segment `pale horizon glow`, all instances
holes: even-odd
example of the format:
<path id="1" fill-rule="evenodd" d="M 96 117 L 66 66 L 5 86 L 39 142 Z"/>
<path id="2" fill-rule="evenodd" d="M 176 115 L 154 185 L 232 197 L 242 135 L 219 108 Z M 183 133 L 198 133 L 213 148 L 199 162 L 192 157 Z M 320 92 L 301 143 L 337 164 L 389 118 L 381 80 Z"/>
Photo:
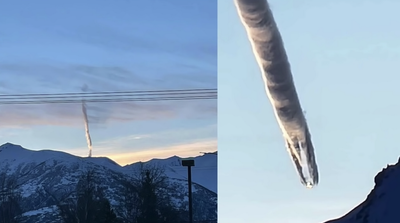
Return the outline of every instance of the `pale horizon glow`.
<path id="1" fill-rule="evenodd" d="M 202 141 L 185 144 L 162 147 L 152 148 L 141 150 L 137 152 L 127 153 L 112 155 L 107 155 L 107 157 L 115 161 L 121 165 L 131 164 L 137 162 L 144 162 L 148 161 L 152 159 L 163 159 L 168 158 L 173 156 L 177 156 L 182 158 L 193 157 L 202 155 L 201 152 L 213 152 L 217 151 L 217 140 L 211 140 L 207 141 Z"/>
<path id="2" fill-rule="evenodd" d="M 138 162 L 146 162 L 152 159 L 165 159 L 170 157 L 177 156 L 183 158 L 194 157 L 201 156 L 203 152 L 213 152 L 217 151 L 217 139 L 206 139 L 197 141 L 179 144 L 172 145 L 168 145 L 164 147 L 146 148 L 141 149 L 135 148 L 131 150 L 136 150 L 136 152 L 125 152 L 124 150 L 129 150 L 129 148 L 124 148 L 122 151 L 122 148 L 98 148 L 104 152 L 99 155 L 93 156 L 93 158 L 100 157 L 105 157 L 110 159 L 122 166 Z M 87 147 L 80 148 L 72 148 L 67 151 L 59 150 L 55 148 L 46 148 L 36 149 L 32 151 L 41 151 L 45 150 L 60 151 L 66 152 L 72 155 L 84 158 L 88 157 L 87 156 Z M 116 151 L 116 153 L 111 153 L 112 150 Z M 26 149 L 30 150 L 32 149 L 27 148 Z M 22 144 L 21 146 L 25 148 Z"/>

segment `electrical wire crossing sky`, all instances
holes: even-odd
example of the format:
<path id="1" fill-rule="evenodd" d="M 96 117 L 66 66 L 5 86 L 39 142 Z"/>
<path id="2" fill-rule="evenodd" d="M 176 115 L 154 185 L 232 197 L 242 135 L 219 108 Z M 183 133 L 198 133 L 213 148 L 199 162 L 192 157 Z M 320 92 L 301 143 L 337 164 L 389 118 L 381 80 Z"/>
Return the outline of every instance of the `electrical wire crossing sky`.
<path id="1" fill-rule="evenodd" d="M 82 99 L 86 102 L 125 102 L 134 101 L 138 102 L 143 101 L 171 101 L 194 100 L 202 100 L 217 99 L 217 89 L 179 89 L 173 90 L 168 90 L 135 91 L 105 92 L 94 92 L 72 93 L 48 94 L 26 94 L 4 95 L 0 95 L 0 104 L 47 104 L 80 103 Z"/>
<path id="2" fill-rule="evenodd" d="M 317 166 L 310 134 L 300 103 L 294 84 L 289 62 L 284 47 L 282 38 L 275 21 L 271 10 L 266 0 L 235 0 L 235 4 L 240 18 L 245 28 L 252 46 L 253 52 L 260 67 L 265 85 L 265 89 L 273 107 L 276 118 L 281 129 L 285 140 L 287 149 L 296 168 L 300 177 L 301 183 L 310 188 L 318 184 L 319 179 Z"/>

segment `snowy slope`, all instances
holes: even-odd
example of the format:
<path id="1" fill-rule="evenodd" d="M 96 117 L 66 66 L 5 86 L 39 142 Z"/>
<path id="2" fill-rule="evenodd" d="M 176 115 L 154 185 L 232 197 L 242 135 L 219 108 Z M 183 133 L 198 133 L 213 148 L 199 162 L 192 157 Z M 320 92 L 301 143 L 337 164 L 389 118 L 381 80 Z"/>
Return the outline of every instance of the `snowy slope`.
<path id="1" fill-rule="evenodd" d="M 28 223 L 37 221 L 44 222 L 50 222 L 57 221 L 56 217 L 58 216 L 54 208 L 55 203 L 49 200 L 49 196 L 46 191 L 50 190 L 54 192 L 56 197 L 62 198 L 63 194 L 59 191 L 71 191 L 76 185 L 79 175 L 84 171 L 90 169 L 94 169 L 99 172 L 98 179 L 107 189 L 106 194 L 114 208 L 121 213 L 124 211 L 122 182 L 134 174 L 135 167 L 138 167 L 140 163 L 131 164 L 123 167 L 108 158 L 103 157 L 89 158 L 78 157 L 67 153 L 49 150 L 35 151 L 29 150 L 17 145 L 6 143 L 0 147 L 0 172 L 7 171 L 8 174 L 15 174 L 18 178 L 19 189 L 23 199 L 23 205 L 24 215 L 29 220 L 24 222 Z M 194 158 L 196 167 L 192 169 L 194 206 L 199 205 L 196 215 L 199 220 L 206 219 L 216 219 L 217 211 L 217 196 L 216 192 L 217 184 L 217 154 L 206 154 Z M 175 190 L 172 194 L 176 207 L 180 209 L 187 207 L 187 168 L 180 166 L 180 158 L 176 156 L 165 159 L 154 159 L 145 163 L 149 163 L 165 169 L 169 181 Z M 46 200 L 45 204 L 42 200 Z"/>
<path id="2" fill-rule="evenodd" d="M 202 156 L 194 157 L 195 165 L 192 169 L 192 181 L 216 193 L 217 193 L 217 154 L 206 154 Z M 182 167 L 180 163 L 181 157 L 174 156 L 166 159 L 154 159 L 147 162 L 151 164 L 160 165 L 166 167 L 165 170 L 168 177 L 175 179 L 187 180 L 187 176 L 188 172 L 187 167 Z M 139 163 L 135 163 L 130 165 L 124 166 L 125 171 L 130 171 L 136 167 L 137 167 Z"/>
<path id="3" fill-rule="evenodd" d="M 365 201 L 341 218 L 325 222 L 328 223 L 400 223 L 400 157 L 396 165 L 389 165 L 376 175 L 375 180 L 375 186 L 367 197 Z"/>
<path id="4" fill-rule="evenodd" d="M 59 160 L 66 164 L 82 163 L 82 164 L 90 162 L 118 171 L 122 171 L 122 167 L 113 161 L 107 158 L 84 158 L 75 156 L 64 152 L 49 150 L 43 150 L 39 151 L 29 150 L 24 148 L 19 145 L 16 145 L 9 143 L 0 146 L 0 161 L 3 162 L 8 163 L 11 170 L 13 170 L 22 164 L 33 163 L 39 164 Z"/>
<path id="5" fill-rule="evenodd" d="M 119 172 L 129 174 L 140 163 L 135 163 L 122 167 L 118 164 L 110 159 L 105 157 L 78 157 L 64 152 L 48 150 L 35 151 L 26 149 L 20 146 L 9 143 L 0 146 L 0 162 L 10 163 L 9 168 L 12 170 L 25 163 L 34 163 L 38 164 L 56 161 L 61 161 L 65 164 L 73 165 L 79 163 L 82 168 L 84 168 L 89 165 L 93 164 Z M 217 192 L 217 154 L 206 154 L 195 158 L 195 167 L 192 168 L 192 181 L 214 192 Z M 168 177 L 178 179 L 187 180 L 187 167 L 181 166 L 180 162 L 181 158 L 177 156 L 174 156 L 166 159 L 153 159 L 145 163 L 156 165 L 165 168 L 165 171 Z"/>

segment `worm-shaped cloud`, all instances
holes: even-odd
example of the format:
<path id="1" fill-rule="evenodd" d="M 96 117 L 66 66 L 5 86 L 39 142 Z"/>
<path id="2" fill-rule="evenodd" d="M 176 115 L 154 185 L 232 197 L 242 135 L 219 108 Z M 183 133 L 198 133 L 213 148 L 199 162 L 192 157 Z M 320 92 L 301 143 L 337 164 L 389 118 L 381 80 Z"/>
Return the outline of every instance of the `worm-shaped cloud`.
<path id="1" fill-rule="evenodd" d="M 89 123 L 87 114 L 87 110 L 85 101 L 82 101 L 82 110 L 84 118 L 85 130 L 86 137 L 89 150 L 89 157 L 93 156 L 92 155 L 92 142 L 89 130 Z"/>
<path id="2" fill-rule="evenodd" d="M 294 84 L 289 62 L 284 48 L 284 44 L 270 8 L 266 0 L 235 0 L 235 4 L 240 18 L 245 28 L 252 46 L 254 54 L 260 67 L 265 84 L 266 92 L 272 104 L 276 118 L 286 141 L 286 146 L 298 172 L 302 183 L 310 188 L 317 184 L 319 179 L 317 165 L 315 159 L 314 150 L 307 124 Z"/>

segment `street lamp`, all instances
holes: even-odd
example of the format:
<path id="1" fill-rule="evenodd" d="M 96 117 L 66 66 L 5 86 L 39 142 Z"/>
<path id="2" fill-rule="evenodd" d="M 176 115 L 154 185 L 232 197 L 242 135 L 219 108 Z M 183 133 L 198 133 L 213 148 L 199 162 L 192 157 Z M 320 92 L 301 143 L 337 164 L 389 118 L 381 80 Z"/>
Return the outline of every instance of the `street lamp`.
<path id="1" fill-rule="evenodd" d="M 190 158 L 186 158 L 188 159 L 182 159 L 181 162 L 182 166 L 187 166 L 188 168 L 188 189 L 189 207 L 189 223 L 193 223 L 193 218 L 192 201 L 192 186 L 191 171 L 191 167 L 196 165 L 195 164 L 194 159 Z"/>

